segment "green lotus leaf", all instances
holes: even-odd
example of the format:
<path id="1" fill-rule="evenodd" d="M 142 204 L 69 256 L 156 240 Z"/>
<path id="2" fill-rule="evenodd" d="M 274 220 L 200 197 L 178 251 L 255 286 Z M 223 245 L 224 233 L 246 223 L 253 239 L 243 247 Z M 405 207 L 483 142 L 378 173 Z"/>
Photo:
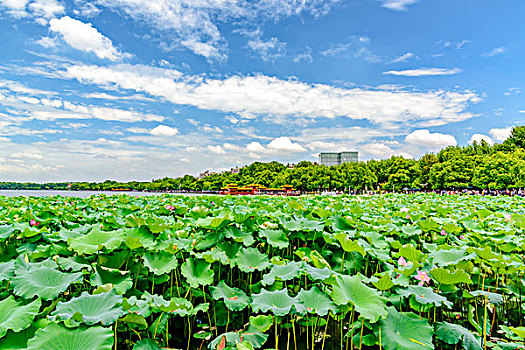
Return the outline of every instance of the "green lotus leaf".
<path id="1" fill-rule="evenodd" d="M 240 230 L 237 226 L 228 226 L 223 229 L 224 236 L 228 238 L 232 238 L 235 242 L 243 243 L 244 246 L 251 246 L 255 241 L 253 234 L 250 232 Z"/>
<path id="2" fill-rule="evenodd" d="M 482 296 L 487 298 L 491 304 L 493 304 L 497 306 L 503 303 L 504 301 L 503 295 L 496 293 L 489 292 L 480 290 L 476 290 L 478 291 L 473 291 L 469 292 L 465 291 L 464 293 L 467 293 L 475 297 L 482 295 Z"/>
<path id="3" fill-rule="evenodd" d="M 289 241 L 284 231 L 280 230 L 262 230 L 259 232 L 259 236 L 266 238 L 267 241 L 269 245 L 276 248 L 283 249 L 287 248 L 289 245 Z"/>
<path id="4" fill-rule="evenodd" d="M 372 283 L 378 290 L 383 291 L 387 290 L 395 286 L 394 281 L 393 283 L 390 277 L 387 273 L 386 273 L 382 275 L 377 282 L 374 282 Z"/>
<path id="5" fill-rule="evenodd" d="M 207 262 L 211 264 L 217 261 L 224 265 L 229 265 L 230 261 L 230 260 L 227 255 L 226 252 L 219 248 L 215 247 L 211 249 L 204 252 L 197 253 L 193 253 L 196 258 L 203 259 Z"/>
<path id="6" fill-rule="evenodd" d="M 258 270 L 259 271 L 265 270 L 267 268 L 271 265 L 266 254 L 261 253 L 258 249 L 254 248 L 246 248 L 239 252 L 234 260 L 234 262 L 241 271 L 248 273 Z"/>
<path id="7" fill-rule="evenodd" d="M 152 252 L 144 254 L 144 265 L 152 272 L 156 275 L 160 275 L 171 272 L 178 266 L 178 262 L 174 254 L 162 251 L 153 253 Z"/>
<path id="8" fill-rule="evenodd" d="M 276 277 L 282 281 L 286 281 L 291 280 L 299 276 L 303 270 L 303 264 L 301 263 L 291 261 L 284 265 L 273 265 L 269 273 L 265 274 L 262 280 L 262 284 L 266 286 L 271 285 L 275 282 Z"/>
<path id="9" fill-rule="evenodd" d="M 322 232 L 324 229 L 324 223 L 317 221 L 313 220 L 309 220 L 305 218 L 300 217 L 300 218 L 288 220 L 288 221 L 283 218 L 281 220 L 281 224 L 286 230 L 291 231 L 313 231 Z"/>
<path id="10" fill-rule="evenodd" d="M 224 281 L 220 281 L 216 287 L 210 287 L 212 297 L 216 300 L 222 299 L 224 302 L 227 308 L 233 311 L 242 311 L 249 304 L 250 300 L 248 296 L 241 289 L 229 287 Z"/>
<path id="11" fill-rule="evenodd" d="M 6 335 L 0 339 L 0 350 L 18 350 L 27 349 L 27 344 L 29 339 L 33 338 L 36 331 L 35 327 L 32 326 L 22 331 L 18 332 L 8 331 Z"/>
<path id="12" fill-rule="evenodd" d="M 239 344 L 245 343 L 247 347 L 240 349 L 250 349 L 259 348 L 263 346 L 266 342 L 268 338 L 268 335 L 263 333 L 251 326 L 245 331 L 240 333 L 240 338 L 244 341 L 241 343 L 237 343 L 237 349 L 239 349 Z"/>
<path id="13" fill-rule="evenodd" d="M 332 283 L 332 290 L 331 297 L 337 305 L 346 305 L 350 303 L 354 306 L 356 311 L 360 313 L 364 318 L 369 320 L 373 323 L 377 321 L 379 318 L 387 316 L 386 304 L 386 300 L 378 295 L 377 291 L 365 285 L 358 276 L 351 276 L 343 275 L 341 276 L 336 276 L 335 280 Z"/>
<path id="14" fill-rule="evenodd" d="M 0 242 L 4 241 L 12 235 L 14 231 L 14 228 L 10 225 L 0 225 Z"/>
<path id="15" fill-rule="evenodd" d="M 44 300 L 51 300 L 57 297 L 60 293 L 65 291 L 69 286 L 70 284 L 78 282 L 82 280 L 82 273 L 64 273 L 52 268 L 44 266 L 38 267 L 30 267 L 28 271 L 10 279 L 14 289 L 14 293 L 27 299 L 30 299 L 37 296 Z"/>
<path id="16" fill-rule="evenodd" d="M 150 233 L 146 226 L 142 226 L 138 228 L 129 228 L 124 231 L 125 239 L 124 243 L 130 250 L 134 250 L 143 247 L 146 249 L 153 249 L 156 244 L 154 240 L 154 236 Z"/>
<path id="17" fill-rule="evenodd" d="M 445 251 L 445 249 L 439 250 L 430 254 L 428 258 L 432 258 L 435 265 L 444 266 L 452 265 L 464 260 L 470 260 L 476 257 L 476 253 L 466 254 L 466 249 L 457 249 L 453 248 Z"/>
<path id="18" fill-rule="evenodd" d="M 104 325 L 112 325 L 124 312 L 120 305 L 122 302 L 123 298 L 112 291 L 111 292 L 103 293 L 95 295 L 91 295 L 87 292 L 83 292 L 80 297 L 74 298 L 67 302 L 59 302 L 56 307 L 56 309 L 51 315 L 57 317 L 64 321 L 72 318 L 77 313 L 81 315 L 81 322 L 82 322 L 88 325 L 93 325 L 100 322 Z"/>
<path id="19" fill-rule="evenodd" d="M 381 333 L 382 345 L 385 350 L 414 350 L 435 349 L 432 340 L 434 331 L 426 319 L 421 319 L 416 315 L 412 313 L 399 313 L 395 308 L 389 307 L 387 317 L 379 321 L 379 329 L 381 329 Z M 379 335 L 377 330 L 376 336 Z"/>
<path id="20" fill-rule="evenodd" d="M 351 240 L 346 232 L 342 232 L 335 235 L 333 236 L 340 242 L 341 246 L 345 252 L 355 252 L 353 251 L 360 253 L 363 257 L 366 254 L 363 247 L 360 246 L 357 240 Z"/>
<path id="21" fill-rule="evenodd" d="M 185 277 L 192 288 L 197 288 L 202 285 L 208 285 L 213 283 L 214 271 L 210 269 L 212 265 L 203 260 L 190 258 L 181 266 L 181 274 Z"/>
<path id="22" fill-rule="evenodd" d="M 448 285 L 463 283 L 472 284 L 472 280 L 471 280 L 469 275 L 463 270 L 459 269 L 453 272 L 453 273 L 445 269 L 441 268 L 434 268 L 429 273 L 438 283 Z"/>
<path id="23" fill-rule="evenodd" d="M 298 294 L 297 298 L 304 306 L 306 312 L 316 314 L 320 316 L 326 316 L 329 312 L 336 313 L 336 306 L 329 297 L 315 286 L 309 290 L 301 290 Z"/>
<path id="24" fill-rule="evenodd" d="M 306 271 L 309 277 L 313 280 L 319 280 L 323 281 L 329 278 L 335 273 L 334 271 L 330 269 L 325 267 L 325 268 L 320 269 L 307 264 L 306 267 Z"/>
<path id="25" fill-rule="evenodd" d="M 90 283 L 92 286 L 99 287 L 104 286 L 110 284 L 115 290 L 118 294 L 123 294 L 131 288 L 133 284 L 133 282 L 128 271 L 121 271 L 117 269 L 112 269 L 101 266 L 97 266 L 95 269 L 95 274 L 91 276 Z"/>
<path id="26" fill-rule="evenodd" d="M 424 254 L 419 250 L 411 244 L 407 244 L 402 246 L 399 250 L 399 252 L 394 256 L 398 257 L 402 257 L 405 258 L 408 263 L 408 261 L 413 262 L 418 262 L 425 258 L 425 254 Z"/>
<path id="27" fill-rule="evenodd" d="M 223 340 L 224 342 L 225 348 L 222 349 L 232 349 L 230 348 L 226 348 L 230 346 L 232 347 L 237 345 L 235 344 L 241 343 L 241 340 L 239 334 L 234 332 L 227 332 L 229 333 L 224 333 L 215 338 L 208 346 L 208 350 L 217 350 L 219 345 Z"/>
<path id="28" fill-rule="evenodd" d="M 92 270 L 92 267 L 87 260 L 80 256 L 75 256 L 66 258 L 60 257 L 56 258 L 56 262 L 61 269 L 63 270 L 76 272 L 81 271 L 84 269 Z"/>
<path id="29" fill-rule="evenodd" d="M 434 292 L 431 287 L 415 286 L 410 286 L 406 289 L 398 289 L 398 295 L 405 297 L 414 296 L 417 302 L 421 304 L 431 304 L 436 306 L 445 305 L 450 309 L 453 305 L 448 299 Z"/>
<path id="30" fill-rule="evenodd" d="M 247 341 L 243 341 L 242 343 L 237 343 L 236 346 L 236 350 L 254 350 L 254 348 L 252 344 Z"/>
<path id="31" fill-rule="evenodd" d="M 160 346 L 158 344 L 155 340 L 151 339 L 143 339 L 139 341 L 133 346 L 133 350 L 161 350 Z"/>
<path id="32" fill-rule="evenodd" d="M 266 312 L 271 311 L 274 315 L 279 316 L 284 316 L 289 314 L 293 305 L 298 303 L 297 298 L 293 298 L 289 296 L 286 289 L 275 291 L 269 291 L 262 289 L 260 293 L 252 295 L 252 307 L 255 312 L 259 311 Z"/>
<path id="33" fill-rule="evenodd" d="M 446 343 L 452 345 L 457 344 L 461 341 L 464 349 L 469 350 L 481 350 L 482 348 L 480 339 L 467 329 L 459 325 L 452 324 L 447 322 L 439 322 L 434 325 L 435 329 L 435 334 L 436 338 L 441 340 Z"/>
<path id="34" fill-rule="evenodd" d="M 199 312 L 206 312 L 209 307 L 208 303 L 199 304 L 197 307 L 193 307 L 190 301 L 183 298 L 179 298 L 175 297 L 169 300 L 165 300 L 162 296 L 156 295 L 151 295 L 146 292 L 146 297 L 150 299 L 153 306 L 160 311 L 169 313 L 173 313 L 183 317 L 196 315 Z"/>
<path id="35" fill-rule="evenodd" d="M 509 327 L 510 330 L 514 332 L 517 336 L 525 340 L 525 327 Z"/>
<path id="36" fill-rule="evenodd" d="M 250 318 L 249 322 L 250 326 L 256 329 L 261 332 L 265 332 L 271 328 L 273 324 L 273 317 L 271 316 L 263 315 L 259 315 L 257 316 L 250 316 Z"/>
<path id="37" fill-rule="evenodd" d="M 10 330 L 17 332 L 21 331 L 29 327 L 37 314 L 38 314 L 41 304 L 40 298 L 28 304 L 18 303 L 12 295 L 8 297 L 0 302 L 0 338 L 6 335 L 7 331 Z"/>
<path id="38" fill-rule="evenodd" d="M 67 241 L 72 250 L 80 254 L 93 254 L 105 248 L 107 251 L 111 251 L 119 247 L 126 237 L 122 230 L 106 231 L 102 231 L 98 228 L 94 226 L 88 234 L 80 236 L 76 238 L 72 238 Z"/>
<path id="39" fill-rule="evenodd" d="M 67 328 L 61 324 L 51 322 L 44 328 L 37 330 L 35 337 L 29 340 L 27 350 L 46 350 L 69 349 L 85 349 L 112 350 L 114 341 L 113 336 L 113 332 L 110 327 L 106 328 L 98 326 L 87 327 L 83 325 L 77 328 Z"/>
<path id="40" fill-rule="evenodd" d="M 145 317 L 141 315 L 133 313 L 128 313 L 130 314 L 127 314 L 123 317 L 119 319 L 119 322 L 123 322 L 138 325 L 143 327 L 146 328 L 149 326 Z"/>
<path id="41" fill-rule="evenodd" d="M 4 263 L 0 263 L 0 282 L 5 280 L 9 280 L 13 275 L 15 268 L 14 263 L 14 259 L 10 261 Z"/>

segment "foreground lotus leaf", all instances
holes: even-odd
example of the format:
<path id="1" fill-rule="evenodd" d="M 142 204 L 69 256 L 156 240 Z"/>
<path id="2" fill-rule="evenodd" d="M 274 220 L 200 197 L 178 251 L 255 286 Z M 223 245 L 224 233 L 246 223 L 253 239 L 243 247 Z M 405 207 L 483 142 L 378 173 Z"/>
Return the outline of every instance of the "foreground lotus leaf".
<path id="1" fill-rule="evenodd" d="M 0 263 L 0 282 L 4 280 L 9 280 L 12 276 L 15 269 L 14 265 L 14 261 L 8 261 L 10 262 Z"/>
<path id="2" fill-rule="evenodd" d="M 379 325 L 381 331 L 382 345 L 385 350 L 414 350 L 435 349 L 432 342 L 433 330 L 426 319 L 421 319 L 416 315 L 412 313 L 400 313 L 394 308 L 390 307 L 387 309 L 388 313 L 386 318 L 380 320 Z M 376 335 L 378 336 L 378 331 Z"/>
<path id="3" fill-rule="evenodd" d="M 308 290 L 302 290 L 299 292 L 297 297 L 304 306 L 306 312 L 316 314 L 320 316 L 326 316 L 329 312 L 336 313 L 336 306 L 328 296 L 324 293 L 314 286 L 314 287 Z"/>
<path id="4" fill-rule="evenodd" d="M 61 349 L 76 350 L 84 349 L 111 350 L 114 342 L 112 329 L 99 326 L 86 327 L 82 325 L 77 328 L 69 328 L 53 322 L 48 324 L 45 328 L 37 330 L 35 337 L 29 340 L 27 350 L 54 350 Z"/>
<path id="5" fill-rule="evenodd" d="M 155 340 L 149 339 L 143 339 L 139 341 L 133 346 L 133 350 L 159 350 L 161 349 L 157 342 Z"/>
<path id="6" fill-rule="evenodd" d="M 109 325 L 115 322 L 124 312 L 122 308 L 119 304 L 122 303 L 123 298 L 112 291 L 95 295 L 91 295 L 84 291 L 80 297 L 74 298 L 67 302 L 59 302 L 55 310 L 51 315 L 61 319 L 62 320 L 67 320 L 73 318 L 77 313 L 80 314 L 82 322 L 88 325 L 92 325 L 100 322 L 104 325 Z"/>
<path id="7" fill-rule="evenodd" d="M 92 286 L 101 287 L 101 286 L 110 285 L 113 287 L 118 294 L 122 294 L 132 287 L 132 281 L 130 275 L 128 271 L 121 271 L 117 269 L 112 269 L 101 266 L 97 266 L 95 269 L 95 274 L 91 276 L 90 282 Z"/>
<path id="8" fill-rule="evenodd" d="M 52 268 L 44 266 L 38 267 L 30 267 L 28 271 L 20 275 L 11 278 L 11 282 L 13 286 L 16 295 L 29 299 L 37 296 L 44 300 L 50 300 L 58 296 L 60 293 L 65 291 L 71 283 L 79 282 L 82 278 L 82 273 L 64 273 Z"/>
<path id="9" fill-rule="evenodd" d="M 289 262 L 284 265 L 273 265 L 269 273 L 265 274 L 262 280 L 262 284 L 266 286 L 274 284 L 276 277 L 280 280 L 285 281 L 291 280 L 298 277 L 304 268 L 302 262 Z"/>
<path id="10" fill-rule="evenodd" d="M 30 303 L 25 305 L 22 303 L 17 302 L 13 296 L 8 297 L 0 302 L 0 338 L 4 337 L 9 329 L 15 332 L 21 331 L 29 327 L 40 309 L 41 303 L 40 298 Z"/>
<path id="11" fill-rule="evenodd" d="M 401 296 L 409 296 L 413 295 L 417 301 L 421 304 L 432 304 L 438 306 L 443 304 L 449 308 L 452 308 L 452 303 L 442 296 L 434 292 L 431 287 L 415 286 L 410 286 L 407 288 L 398 290 L 398 294 Z"/>
<path id="12" fill-rule="evenodd" d="M 365 285 L 358 276 L 353 276 L 341 275 L 336 277 L 332 285 L 333 289 L 332 290 L 331 296 L 336 305 L 345 305 L 350 303 L 354 306 L 356 311 L 360 313 L 364 318 L 369 320 L 373 323 L 382 317 L 386 317 L 387 313 L 386 306 L 386 299 L 380 297 L 375 290 Z"/>
<path id="13" fill-rule="evenodd" d="M 443 341 L 448 344 L 457 344 L 461 341 L 464 349 L 469 350 L 481 350 L 482 348 L 480 339 L 467 329 L 459 325 L 453 324 L 446 322 L 439 322 L 434 325 L 435 329 L 435 337 Z"/>
<path id="14" fill-rule="evenodd" d="M 144 255 L 144 265 L 152 272 L 156 275 L 160 275 L 171 272 L 178 266 L 178 262 L 175 255 L 162 251 L 156 252 L 148 253 Z"/>
<path id="15" fill-rule="evenodd" d="M 248 296 L 241 289 L 229 287 L 224 281 L 220 281 L 216 287 L 210 287 L 212 297 L 216 300 L 222 299 L 224 302 L 227 308 L 233 311 L 242 311 L 249 304 L 250 300 Z"/>
<path id="16" fill-rule="evenodd" d="M 241 271 L 248 273 L 252 272 L 257 270 L 260 271 L 264 270 L 270 266 L 267 255 L 262 253 L 256 248 L 247 248 L 238 253 L 235 259 L 235 263 Z"/>
<path id="17" fill-rule="evenodd" d="M 192 288 L 197 288 L 202 285 L 208 285 L 212 283 L 214 274 L 213 270 L 211 270 L 211 264 L 201 259 L 197 259 L 189 258 L 181 267 L 181 274 L 185 277 Z"/>
<path id="18" fill-rule="evenodd" d="M 69 239 L 68 242 L 72 250 L 80 254 L 93 254 L 105 248 L 107 251 L 111 251 L 119 247 L 125 238 L 124 232 L 122 230 L 106 231 L 102 231 L 98 228 L 94 227 L 88 234 L 80 236 L 76 238 Z"/>
<path id="19" fill-rule="evenodd" d="M 442 268 L 435 268 L 437 269 L 432 269 L 429 273 L 438 283 L 448 285 L 452 285 L 460 283 L 464 283 L 471 284 L 472 282 L 468 274 L 464 271 L 459 269 L 453 272 L 447 270 Z"/>
<path id="20" fill-rule="evenodd" d="M 252 295 L 252 307 L 255 312 L 259 310 L 263 312 L 271 311 L 274 315 L 279 316 L 284 316 L 289 314 L 291 310 L 292 306 L 298 303 L 297 298 L 293 298 L 289 296 L 286 289 L 275 291 L 268 291 L 264 289 L 260 291 L 262 293 Z"/>
<path id="21" fill-rule="evenodd" d="M 258 233 L 261 237 L 265 237 L 269 245 L 276 248 L 283 249 L 287 248 L 289 245 L 289 241 L 284 231 L 280 230 L 262 230 Z"/>

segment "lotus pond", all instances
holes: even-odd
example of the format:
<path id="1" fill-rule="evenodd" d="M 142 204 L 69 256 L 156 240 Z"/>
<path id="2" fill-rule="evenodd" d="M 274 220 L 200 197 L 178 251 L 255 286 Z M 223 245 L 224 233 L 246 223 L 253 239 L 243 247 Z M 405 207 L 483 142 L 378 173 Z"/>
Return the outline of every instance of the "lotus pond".
<path id="1" fill-rule="evenodd" d="M 191 197 L 164 195 L 155 197 L 103 196 L 84 198 L 42 197 L 0 197 L 0 349 L 64 350 L 119 349 L 384 349 L 388 350 L 459 349 L 525 349 L 525 283 L 523 279 L 525 240 L 525 202 L 522 198 L 441 196 L 426 194 L 351 197 Z"/>

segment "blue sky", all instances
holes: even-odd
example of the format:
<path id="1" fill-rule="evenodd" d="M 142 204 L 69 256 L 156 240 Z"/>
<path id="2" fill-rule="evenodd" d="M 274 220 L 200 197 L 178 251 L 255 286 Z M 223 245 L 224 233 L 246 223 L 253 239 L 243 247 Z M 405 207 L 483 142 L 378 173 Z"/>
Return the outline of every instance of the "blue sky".
<path id="1" fill-rule="evenodd" d="M 0 0 L 0 179 L 7 181 L 58 181 L 145 180 L 241 166 L 256 161 L 283 161 L 316 160 L 320 151 L 359 150 L 361 159 L 382 158 L 398 155 L 415 158 L 450 145 L 465 145 L 474 140 L 503 141 L 513 126 L 525 123 L 524 83 L 525 33 L 522 17 L 525 3 L 519 0 L 507 0 L 504 5 L 492 0 L 101 0 Z"/>

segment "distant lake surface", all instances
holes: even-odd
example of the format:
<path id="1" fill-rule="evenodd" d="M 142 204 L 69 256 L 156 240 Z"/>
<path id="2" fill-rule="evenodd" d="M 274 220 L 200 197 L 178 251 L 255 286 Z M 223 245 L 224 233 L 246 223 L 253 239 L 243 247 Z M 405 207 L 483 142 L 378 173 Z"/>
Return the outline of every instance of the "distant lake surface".
<path id="1" fill-rule="evenodd" d="M 155 196 L 165 194 L 177 195 L 192 196 L 199 196 L 204 194 L 198 193 L 169 193 L 149 192 L 127 191 L 115 192 L 117 191 L 71 191 L 49 190 L 0 190 L 0 196 L 13 197 L 23 196 L 42 197 L 51 196 L 74 197 L 86 198 L 91 196 L 95 196 L 103 194 L 108 196 L 115 195 L 142 196 Z"/>

